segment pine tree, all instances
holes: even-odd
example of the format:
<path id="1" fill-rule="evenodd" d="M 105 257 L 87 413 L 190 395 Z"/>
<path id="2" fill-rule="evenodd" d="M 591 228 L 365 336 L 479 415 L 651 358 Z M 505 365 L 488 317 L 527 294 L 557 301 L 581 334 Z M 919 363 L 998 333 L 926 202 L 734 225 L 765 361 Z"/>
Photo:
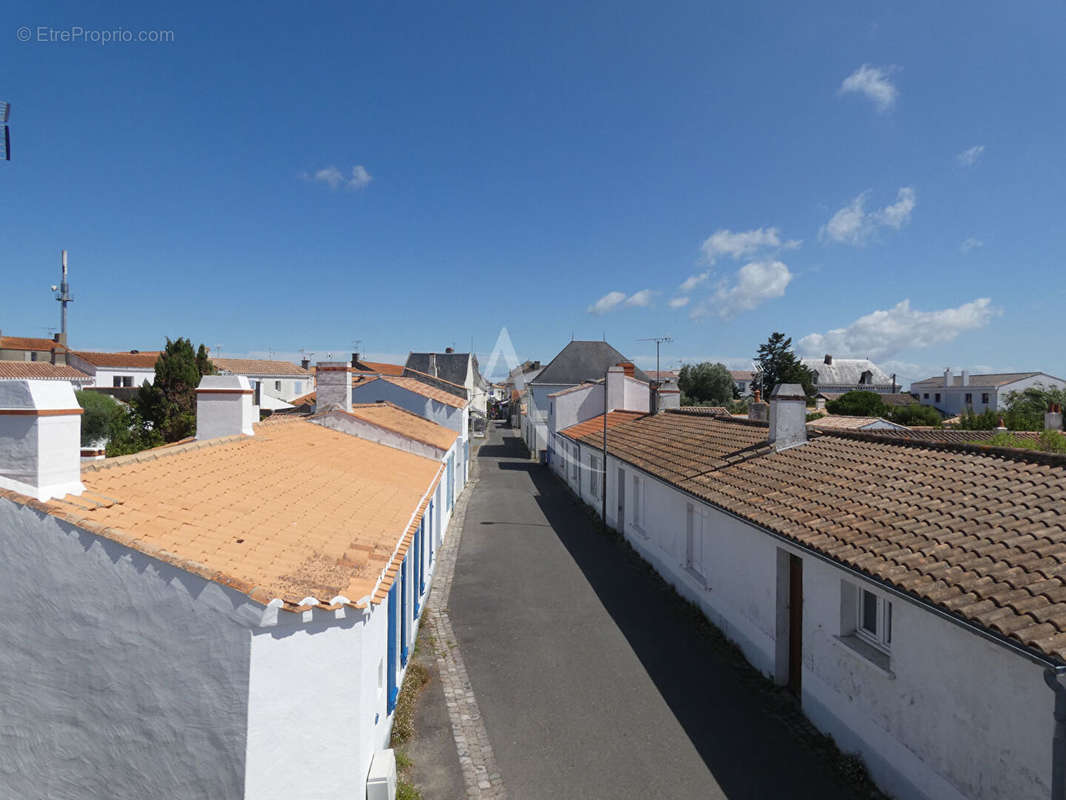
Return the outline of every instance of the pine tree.
<path id="1" fill-rule="evenodd" d="M 760 346 L 756 357 L 757 373 L 753 383 L 755 388 L 759 388 L 767 401 L 775 388 L 778 384 L 800 384 L 809 398 L 814 394 L 813 376 L 810 369 L 803 364 L 791 349 L 791 339 L 779 332 L 773 332 L 766 343 Z"/>

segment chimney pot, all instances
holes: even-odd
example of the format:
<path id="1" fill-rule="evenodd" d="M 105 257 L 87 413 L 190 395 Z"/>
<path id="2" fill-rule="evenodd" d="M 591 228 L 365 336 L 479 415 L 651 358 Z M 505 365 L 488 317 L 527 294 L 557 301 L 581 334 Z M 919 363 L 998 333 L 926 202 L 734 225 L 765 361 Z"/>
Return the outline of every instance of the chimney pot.
<path id="1" fill-rule="evenodd" d="M 454 348 L 453 348 L 449 346 L 445 348 L 445 352 L 446 354 L 450 354 L 454 353 Z"/>
<path id="2" fill-rule="evenodd" d="M 69 494 L 79 495 L 85 490 L 80 479 L 80 437 L 82 409 L 78 405 L 72 385 L 66 381 L 21 380 L 17 381 L 0 381 L 0 486 L 43 501 Z"/>
<path id="3" fill-rule="evenodd" d="M 675 382 L 671 378 L 659 383 L 655 393 L 655 399 L 656 401 L 654 411 L 659 411 L 669 409 L 676 409 L 680 408 L 680 391 Z"/>
<path id="4" fill-rule="evenodd" d="M 944 387 L 950 388 L 952 384 L 952 371 L 950 367 L 945 369 L 944 374 Z"/>
<path id="5" fill-rule="evenodd" d="M 352 388 L 351 365 L 344 362 L 318 362 L 316 366 L 315 382 L 316 388 L 316 411 L 320 412 L 334 409 L 338 409 L 350 412 L 352 407 Z"/>
<path id="6" fill-rule="evenodd" d="M 806 398 L 802 386 L 795 384 L 781 384 L 776 386 L 771 396 L 769 414 L 769 442 L 779 451 L 803 444 L 807 442 L 806 419 Z"/>
<path id="7" fill-rule="evenodd" d="M 308 370 L 310 367 L 310 358 L 304 358 L 299 362 L 302 369 Z"/>
<path id="8" fill-rule="evenodd" d="M 353 352 L 351 356 L 351 365 L 353 369 L 358 367 L 359 360 L 359 352 Z"/>
<path id="9" fill-rule="evenodd" d="M 238 375 L 205 375 L 196 390 L 197 401 L 196 440 L 202 440 L 234 435 L 254 435 L 253 424 L 254 420 L 253 389 L 247 377 Z"/>
<path id="10" fill-rule="evenodd" d="M 1061 406 L 1056 403 L 1052 403 L 1045 414 L 1044 421 L 1044 427 L 1046 430 L 1063 431 L 1063 415 Z"/>
<path id="11" fill-rule="evenodd" d="M 968 370 L 961 370 L 961 382 L 963 386 L 969 386 L 969 375 Z"/>

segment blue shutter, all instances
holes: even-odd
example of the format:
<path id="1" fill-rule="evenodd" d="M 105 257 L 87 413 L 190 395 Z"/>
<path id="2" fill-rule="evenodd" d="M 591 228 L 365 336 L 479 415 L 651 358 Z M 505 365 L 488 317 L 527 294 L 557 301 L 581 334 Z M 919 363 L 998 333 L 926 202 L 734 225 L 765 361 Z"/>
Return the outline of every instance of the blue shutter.
<path id="1" fill-rule="evenodd" d="M 409 615 L 408 600 L 408 578 L 407 576 L 409 559 L 405 557 L 401 565 L 400 582 L 401 606 L 401 618 L 400 622 L 401 638 L 401 665 L 406 666 L 408 659 L 408 619 Z"/>
<path id="2" fill-rule="evenodd" d="M 397 679 L 397 649 L 396 645 L 397 637 L 397 595 L 398 585 L 394 582 L 388 593 L 387 648 L 387 715 L 393 712 L 398 694 Z"/>
<path id="3" fill-rule="evenodd" d="M 429 523 L 428 527 L 429 545 L 429 563 L 432 565 L 434 553 L 434 501 L 431 500 L 429 506 Z"/>
<path id="4" fill-rule="evenodd" d="M 427 526 L 425 514 L 421 522 L 419 532 L 419 540 L 420 544 L 419 548 L 418 565 L 418 591 L 420 598 L 425 590 L 424 568 L 425 550 L 425 533 Z"/>

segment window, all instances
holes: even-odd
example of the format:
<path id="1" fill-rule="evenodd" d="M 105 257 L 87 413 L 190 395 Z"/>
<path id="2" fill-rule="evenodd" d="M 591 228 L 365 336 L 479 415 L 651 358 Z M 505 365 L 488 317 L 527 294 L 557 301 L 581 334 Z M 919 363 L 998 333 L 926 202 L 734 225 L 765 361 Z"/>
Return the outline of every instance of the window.
<path id="1" fill-rule="evenodd" d="M 601 489 L 602 477 L 600 473 L 600 460 L 598 456 L 590 454 L 589 459 L 590 485 L 590 493 L 595 499 L 600 499 L 601 495 Z"/>
<path id="2" fill-rule="evenodd" d="M 879 595 L 866 589 L 861 589 L 859 598 L 855 633 L 868 643 L 886 652 L 890 649 L 892 637 L 892 603 Z"/>
<path id="3" fill-rule="evenodd" d="M 39 355 L 36 351 L 31 351 L 30 356 L 30 361 L 35 362 L 39 361 Z"/>
<path id="4" fill-rule="evenodd" d="M 577 481 L 579 476 L 578 446 L 576 443 L 572 443 L 570 447 L 570 465 L 571 481 Z"/>
<path id="5" fill-rule="evenodd" d="M 928 392 L 927 392 L 923 394 L 923 399 L 924 399 L 928 400 L 930 395 L 929 394 Z"/>
<path id="6" fill-rule="evenodd" d="M 966 405 L 972 405 L 973 399 L 972 393 L 965 393 L 964 401 Z"/>
<path id="7" fill-rule="evenodd" d="M 935 393 L 935 398 L 934 402 L 938 402 L 937 403 L 941 402 L 941 394 L 939 393 Z"/>
<path id="8" fill-rule="evenodd" d="M 643 528 L 644 516 L 643 480 L 635 473 L 632 477 L 632 520 L 635 527 L 639 528 Z"/>
<path id="9" fill-rule="evenodd" d="M 133 386 L 133 376 L 122 376 L 122 386 L 128 388 Z"/>
<path id="10" fill-rule="evenodd" d="M 281 391 L 282 387 L 282 381 L 280 380 L 276 380 L 275 383 L 275 390 L 277 391 Z"/>
<path id="11" fill-rule="evenodd" d="M 685 568 L 702 582 L 704 578 L 703 571 L 703 532 L 702 528 L 703 522 L 702 516 L 696 509 L 693 504 L 689 503 L 686 508 Z"/>
<path id="12" fill-rule="evenodd" d="M 983 405 L 988 405 L 990 401 L 989 398 L 989 393 L 985 392 L 987 393 L 982 393 L 981 397 L 981 401 Z"/>
<path id="13" fill-rule="evenodd" d="M 113 387 L 121 387 L 123 380 L 121 376 L 113 376 Z"/>

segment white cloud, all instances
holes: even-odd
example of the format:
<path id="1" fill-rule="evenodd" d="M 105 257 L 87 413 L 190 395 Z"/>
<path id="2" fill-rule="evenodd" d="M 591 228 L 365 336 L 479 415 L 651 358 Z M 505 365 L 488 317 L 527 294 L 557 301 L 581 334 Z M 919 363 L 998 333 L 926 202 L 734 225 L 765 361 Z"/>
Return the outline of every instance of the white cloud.
<path id="1" fill-rule="evenodd" d="M 833 215 L 819 233 L 819 239 L 855 245 L 863 245 L 873 236 L 879 227 L 888 227 L 898 230 L 908 222 L 916 205 L 916 193 L 912 187 L 902 187 L 898 190 L 896 202 L 878 210 L 866 211 L 865 204 L 868 192 L 863 192 Z"/>
<path id="2" fill-rule="evenodd" d="M 368 185 L 373 179 L 369 173 L 363 165 L 357 165 L 352 168 L 350 176 L 346 176 L 340 169 L 332 165 L 316 171 L 311 177 L 315 181 L 325 183 L 335 190 L 342 187 L 353 190 L 361 189 Z"/>
<path id="3" fill-rule="evenodd" d="M 762 248 L 780 248 L 791 249 L 797 247 L 802 243 L 798 240 L 790 240 L 782 243 L 778 229 L 771 227 L 735 232 L 723 228 L 716 232 L 703 242 L 701 248 L 709 263 L 713 264 L 718 257 L 725 255 L 737 260 L 753 254 Z"/>
<path id="4" fill-rule="evenodd" d="M 838 91 L 839 94 L 857 93 L 865 96 L 873 102 L 879 111 L 883 113 L 892 109 L 898 96 L 898 90 L 888 77 L 895 68 L 883 68 L 864 64 L 844 79 Z"/>
<path id="5" fill-rule="evenodd" d="M 706 280 L 710 276 L 711 272 L 710 270 L 691 276 L 681 283 L 679 288 L 683 292 L 690 292 L 697 286 Z"/>
<path id="6" fill-rule="evenodd" d="M 651 289 L 647 289 L 636 292 L 625 300 L 625 305 L 632 307 L 646 307 L 650 305 L 653 294 Z"/>
<path id="7" fill-rule="evenodd" d="M 675 308 L 673 309 L 681 308 L 689 304 L 690 298 L 686 296 L 679 296 L 671 299 L 668 304 L 670 308 Z"/>
<path id="8" fill-rule="evenodd" d="M 607 313 L 616 309 L 622 305 L 629 307 L 648 307 L 655 293 L 650 289 L 643 289 L 627 297 L 625 293 L 618 291 L 609 292 L 587 308 L 588 313 L 599 315 Z"/>
<path id="9" fill-rule="evenodd" d="M 904 350 L 922 348 L 951 341 L 964 332 L 984 327 L 999 311 L 992 306 L 990 298 L 979 298 L 957 307 L 931 311 L 912 310 L 908 298 L 889 309 L 874 311 L 856 320 L 844 328 L 834 329 L 823 334 L 812 333 L 799 340 L 798 347 L 810 356 L 824 353 L 884 359 Z"/>
<path id="10" fill-rule="evenodd" d="M 604 314 L 614 309 L 625 300 L 626 296 L 623 292 L 615 291 L 611 291 L 598 300 L 587 308 L 587 312 L 593 314 Z"/>
<path id="11" fill-rule="evenodd" d="M 972 250 L 977 248 L 984 247 L 984 242 L 974 237 L 967 237 L 960 245 L 960 251 L 963 253 L 967 253 Z"/>
<path id="12" fill-rule="evenodd" d="M 962 165 L 968 167 L 973 166 L 981 156 L 985 148 L 983 145 L 977 145 L 960 152 L 956 157 L 957 161 Z"/>
<path id="13" fill-rule="evenodd" d="M 752 310 L 766 301 L 783 296 L 794 275 L 783 262 L 776 260 L 751 262 L 741 267 L 731 279 L 722 281 L 711 296 L 695 306 L 689 315 L 693 318 L 699 318 L 713 311 L 726 320 L 744 311 Z"/>

